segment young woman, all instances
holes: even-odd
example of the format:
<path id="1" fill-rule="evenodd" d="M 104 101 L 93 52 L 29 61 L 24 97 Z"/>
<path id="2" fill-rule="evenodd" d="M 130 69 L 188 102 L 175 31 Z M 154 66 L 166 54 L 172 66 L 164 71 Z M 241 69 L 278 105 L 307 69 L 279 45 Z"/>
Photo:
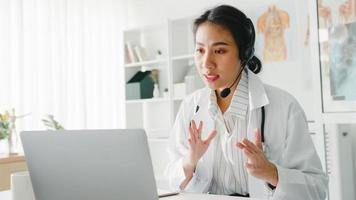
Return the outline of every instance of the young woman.
<path id="1" fill-rule="evenodd" d="M 261 63 L 254 54 L 255 31 L 251 20 L 243 13 L 234 7 L 223 5 L 207 11 L 194 21 L 195 42 L 196 46 L 195 59 L 196 66 L 207 87 L 199 90 L 184 99 L 177 116 L 170 138 L 169 152 L 171 161 L 166 171 L 171 187 L 189 192 L 220 194 L 260 198 L 311 200 L 325 199 L 328 181 L 322 170 L 321 162 L 317 155 L 308 130 L 306 118 L 302 109 L 295 99 L 288 93 L 274 87 L 263 84 L 256 75 L 261 69 Z"/>

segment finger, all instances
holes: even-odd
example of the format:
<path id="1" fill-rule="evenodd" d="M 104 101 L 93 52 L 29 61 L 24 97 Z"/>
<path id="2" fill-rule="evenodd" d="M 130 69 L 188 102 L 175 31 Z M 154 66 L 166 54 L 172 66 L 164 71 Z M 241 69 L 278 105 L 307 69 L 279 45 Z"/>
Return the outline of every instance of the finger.
<path id="1" fill-rule="evenodd" d="M 249 148 L 252 152 L 255 152 L 256 148 L 257 149 L 255 145 L 247 139 L 245 138 L 244 138 L 241 143 L 247 147 L 245 148 Z"/>
<path id="2" fill-rule="evenodd" d="M 199 137 L 198 136 L 198 132 L 197 127 L 195 121 L 196 120 L 192 120 L 192 128 L 193 132 L 192 132 L 195 137 L 195 140 L 198 141 Z"/>
<path id="3" fill-rule="evenodd" d="M 201 139 L 201 135 L 202 131 L 203 123 L 201 120 L 199 123 L 198 131 L 197 129 L 198 135 L 198 139 Z"/>
<path id="4" fill-rule="evenodd" d="M 245 152 L 249 154 L 250 155 L 255 155 L 255 153 L 248 147 L 242 143 L 241 142 L 237 142 L 236 146 L 240 149 L 245 153 Z"/>
<path id="5" fill-rule="evenodd" d="M 246 149 L 244 149 L 243 152 L 245 156 L 246 156 L 248 161 L 250 162 L 248 163 L 254 163 L 252 164 L 258 163 L 258 158 L 256 154 L 250 152 Z"/>
<path id="6" fill-rule="evenodd" d="M 246 156 L 251 159 L 254 158 L 255 158 L 255 153 L 250 151 L 249 149 L 245 148 L 244 147 L 243 151 Z"/>
<path id="7" fill-rule="evenodd" d="M 194 135 L 197 136 L 197 129 L 196 124 L 194 120 L 192 120 L 192 127 Z"/>
<path id="8" fill-rule="evenodd" d="M 242 149 L 246 146 L 240 142 L 237 142 L 236 145 L 237 148 Z"/>
<path id="9" fill-rule="evenodd" d="M 192 122 L 191 125 L 189 128 L 189 134 L 190 138 L 194 144 L 195 142 L 196 144 L 196 139 L 193 128 L 192 127 Z"/>
<path id="10" fill-rule="evenodd" d="M 255 145 L 261 150 L 263 149 L 262 144 L 262 139 L 260 129 L 256 128 L 255 131 Z"/>
<path id="11" fill-rule="evenodd" d="M 237 142 L 236 145 L 238 148 L 242 150 L 246 148 L 247 149 L 252 152 L 253 152 L 250 147 L 249 147 L 241 142 Z"/>
<path id="12" fill-rule="evenodd" d="M 194 135 L 192 134 L 192 130 L 190 126 L 189 129 L 189 136 L 188 140 L 191 140 L 191 142 L 195 142 L 194 139 Z"/>
<path id="13" fill-rule="evenodd" d="M 252 149 L 248 146 L 244 145 L 244 144 L 240 142 L 235 145 L 242 150 L 246 155 L 247 156 L 250 158 L 252 158 L 253 155 L 254 159 L 258 156 L 258 153 L 257 153 Z"/>
<path id="14" fill-rule="evenodd" d="M 253 143 L 247 139 L 245 139 L 247 138 L 243 139 L 242 143 L 244 144 L 250 149 L 254 152 L 256 153 L 259 152 L 259 148 Z"/>
<path id="15" fill-rule="evenodd" d="M 210 144 L 213 138 L 217 135 L 217 131 L 215 130 L 213 130 L 208 136 L 208 137 L 205 141 L 204 139 L 204 144 Z"/>
<path id="16" fill-rule="evenodd" d="M 198 129 L 199 130 L 201 131 L 202 129 L 203 123 L 204 122 L 200 121 Z"/>
<path id="17" fill-rule="evenodd" d="M 196 125 L 195 120 L 192 120 L 191 127 L 194 129 L 192 130 L 196 130 Z"/>

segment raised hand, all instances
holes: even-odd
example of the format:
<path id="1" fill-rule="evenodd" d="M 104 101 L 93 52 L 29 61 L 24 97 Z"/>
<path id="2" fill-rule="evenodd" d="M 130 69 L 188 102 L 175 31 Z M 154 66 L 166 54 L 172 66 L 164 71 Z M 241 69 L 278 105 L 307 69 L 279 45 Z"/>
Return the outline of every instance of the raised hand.
<path id="1" fill-rule="evenodd" d="M 188 155 L 183 162 L 183 167 L 185 174 L 186 178 L 182 183 L 180 187 L 184 189 L 192 177 L 198 162 L 205 153 L 207 150 L 210 144 L 213 139 L 217 134 L 216 130 L 211 131 L 206 139 L 202 139 L 201 135 L 202 133 L 203 126 L 203 122 L 201 120 L 198 127 L 198 129 L 194 120 L 192 120 L 189 127 L 189 137 L 188 141 L 189 145 L 189 153 Z"/>
<path id="2" fill-rule="evenodd" d="M 202 133 L 203 123 L 204 122 L 200 121 L 198 129 L 194 120 L 193 119 L 189 128 L 189 134 L 190 138 L 188 140 L 190 148 L 189 151 L 190 160 L 195 166 L 199 160 L 204 154 L 207 150 L 212 140 L 216 135 L 217 132 L 214 130 L 209 134 L 207 138 L 203 140 L 201 136 Z"/>
<path id="3" fill-rule="evenodd" d="M 253 143 L 247 139 L 246 138 L 241 141 L 243 142 L 237 142 L 236 146 L 244 152 L 248 159 L 247 163 L 245 163 L 245 166 L 249 174 L 250 174 L 255 177 L 263 180 L 269 183 L 274 186 L 277 186 L 278 180 L 278 174 L 277 167 L 272 163 L 268 160 L 264 154 L 263 149 L 261 138 L 261 134 L 258 128 L 255 131 L 255 139 L 254 143 Z"/>

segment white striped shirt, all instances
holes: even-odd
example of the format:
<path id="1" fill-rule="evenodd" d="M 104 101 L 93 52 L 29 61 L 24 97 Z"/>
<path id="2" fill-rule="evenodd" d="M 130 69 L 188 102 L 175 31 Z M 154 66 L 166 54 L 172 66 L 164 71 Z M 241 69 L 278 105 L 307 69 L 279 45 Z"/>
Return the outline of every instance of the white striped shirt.
<path id="1" fill-rule="evenodd" d="M 209 113 L 214 120 L 216 129 L 218 133 L 217 137 L 215 139 L 216 141 L 212 144 L 217 145 L 214 157 L 213 172 L 212 181 L 210 187 L 209 192 L 215 194 L 231 194 L 235 193 L 244 194 L 248 194 L 248 176 L 244 164 L 246 162 L 246 158 L 241 150 L 237 149 L 236 142 L 241 140 L 246 137 L 247 125 L 246 117 L 248 113 L 249 98 L 248 93 L 248 80 L 247 73 L 244 71 L 234 93 L 234 95 L 228 108 L 223 115 L 217 104 L 216 96 L 214 90 L 211 91 L 209 106 Z"/>

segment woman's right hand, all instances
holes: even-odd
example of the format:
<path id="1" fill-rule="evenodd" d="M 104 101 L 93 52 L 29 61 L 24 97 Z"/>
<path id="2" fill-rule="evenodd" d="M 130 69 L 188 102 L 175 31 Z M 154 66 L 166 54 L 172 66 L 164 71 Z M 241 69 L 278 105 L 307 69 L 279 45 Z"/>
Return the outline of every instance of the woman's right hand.
<path id="1" fill-rule="evenodd" d="M 200 121 L 198 129 L 194 120 L 192 120 L 190 124 L 189 130 L 189 134 L 190 138 L 188 139 L 189 147 L 189 153 L 188 155 L 185 159 L 183 163 L 183 167 L 185 174 L 186 178 L 182 183 L 180 187 L 184 189 L 192 177 L 196 167 L 197 163 L 207 150 L 210 144 L 213 139 L 217 134 L 216 130 L 213 130 L 204 141 L 201 137 L 203 125 L 202 121 Z"/>
<path id="2" fill-rule="evenodd" d="M 194 120 L 192 120 L 189 129 L 189 134 L 190 138 L 188 140 L 190 148 L 189 149 L 189 161 L 195 166 L 207 150 L 212 140 L 216 135 L 217 134 L 216 130 L 213 130 L 204 141 L 201 137 L 203 125 L 203 121 L 200 121 L 198 129 Z"/>

